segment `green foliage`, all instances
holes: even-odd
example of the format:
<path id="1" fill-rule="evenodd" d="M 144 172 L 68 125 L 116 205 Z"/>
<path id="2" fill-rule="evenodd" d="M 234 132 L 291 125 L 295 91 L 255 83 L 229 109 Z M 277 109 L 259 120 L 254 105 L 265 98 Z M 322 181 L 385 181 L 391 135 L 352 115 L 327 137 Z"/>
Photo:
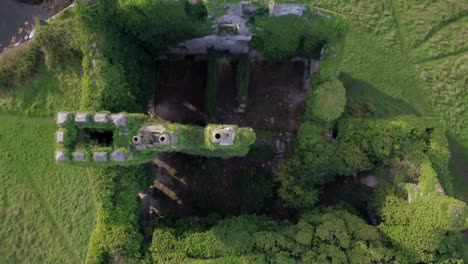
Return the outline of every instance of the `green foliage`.
<path id="1" fill-rule="evenodd" d="M 153 260 L 157 262 L 164 261 L 171 263 L 198 263 L 197 260 L 203 260 L 215 263 L 244 263 L 243 258 L 249 259 L 248 263 L 305 263 L 327 262 L 331 260 L 356 263 L 363 262 L 379 262 L 393 260 L 395 256 L 395 252 L 389 248 L 384 238 L 380 236 L 376 228 L 368 225 L 361 219 L 343 210 L 335 209 L 327 209 L 307 212 L 302 215 L 298 223 L 294 225 L 287 222 L 277 223 L 265 217 L 251 216 L 242 216 L 225 219 L 220 221 L 214 226 L 204 230 L 195 229 L 171 229 L 164 227 L 155 229 L 151 249 Z"/>
<path id="2" fill-rule="evenodd" d="M 34 40 L 37 44 L 44 55 L 46 66 L 50 69 L 60 70 L 61 68 L 65 68 L 70 65 L 70 60 L 81 60 L 82 56 L 79 39 L 79 31 L 77 22 L 74 15 L 66 17 L 61 16 L 60 19 L 55 19 L 47 23 L 36 21 L 36 32 Z"/>
<path id="3" fill-rule="evenodd" d="M 95 59 L 95 68 L 91 70 L 93 73 L 90 79 L 86 78 L 83 87 L 82 104 L 81 109 L 92 110 L 118 112 L 126 110 L 129 111 L 135 111 L 140 108 L 136 106 L 135 96 L 132 94 L 129 82 L 125 75 L 125 70 L 121 64 L 112 64 L 104 59 L 99 61 Z"/>
<path id="4" fill-rule="evenodd" d="M 30 42 L 14 48 L 0 54 L 0 93 L 7 93 L 11 91 L 14 84 L 19 83 L 24 80 L 36 71 L 40 61 L 40 54 L 37 45 L 31 42 Z"/>
<path id="5" fill-rule="evenodd" d="M 88 171 L 94 196 L 96 201 L 98 216 L 96 228 L 92 234 L 86 259 L 86 263 L 104 263 L 114 259 L 119 259 L 125 262 L 137 261 L 141 256 L 141 246 L 143 238 L 139 231 L 137 223 L 137 213 L 139 206 L 137 195 L 138 190 L 148 183 L 148 177 L 152 175 L 150 167 L 118 168 L 92 169 Z"/>
<path id="6" fill-rule="evenodd" d="M 337 130 L 338 136 L 335 141 L 331 139 L 331 131 L 314 123 L 304 122 L 299 128 L 295 150 L 295 157 L 283 164 L 276 173 L 276 178 L 280 183 L 279 194 L 287 206 L 299 208 L 309 208 L 313 206 L 317 198 L 318 186 L 334 180 L 336 175 L 355 175 L 359 172 L 372 170 L 378 163 L 393 167 L 396 160 L 400 161 L 411 160 L 416 157 L 414 161 L 418 167 L 418 162 L 427 161 L 420 172 L 419 166 L 415 173 L 423 176 L 418 179 L 425 192 L 432 192 L 437 188 L 436 183 L 440 182 L 445 192 L 452 193 L 451 179 L 447 171 L 448 159 L 447 141 L 443 135 L 443 126 L 432 119 L 420 119 L 412 117 L 402 117 L 393 119 L 346 119 L 339 123 Z"/>
<path id="7" fill-rule="evenodd" d="M 306 107 L 305 120 L 313 120 L 316 118 L 321 121 L 325 122 L 329 122 L 333 121 L 339 117 L 343 113 L 346 102 L 346 95 L 345 89 L 342 84 L 339 80 L 333 80 L 321 84 L 315 87 L 313 91 L 309 92 L 306 101 Z"/>
<path id="8" fill-rule="evenodd" d="M 386 235 L 397 245 L 405 257 L 411 262 L 438 262 L 451 259 L 460 259 L 460 255 L 456 252 L 459 245 L 449 242 L 446 238 L 447 234 L 454 235 L 448 231 L 458 231 L 463 229 L 464 221 L 467 212 L 466 205 L 462 202 L 446 196 L 440 196 L 424 195 L 419 197 L 413 197 L 414 201 L 408 202 L 393 196 L 388 196 L 382 213 L 383 217 L 383 224 L 378 228 Z M 445 244 L 444 249 L 440 246 L 443 240 Z"/>
<path id="9" fill-rule="evenodd" d="M 168 45 L 174 44 L 182 40 L 191 38 L 202 35 L 207 32 L 208 27 L 204 26 L 205 7 L 201 1 L 193 7 L 185 1 L 176 1 L 164 0 L 155 2 L 143 1 L 137 1 L 119 0 L 121 9 L 119 16 L 126 30 L 151 49 L 154 54 L 158 52 L 166 49 Z"/>
<path id="10" fill-rule="evenodd" d="M 296 55 L 301 48 L 301 41 L 305 36 L 313 34 L 313 28 L 310 21 L 302 17 L 294 15 L 287 15 L 278 17 L 261 16 L 255 17 L 255 26 L 263 29 L 257 33 L 254 42 L 254 47 L 263 52 L 266 57 L 276 60 L 281 60 L 288 59 Z"/>

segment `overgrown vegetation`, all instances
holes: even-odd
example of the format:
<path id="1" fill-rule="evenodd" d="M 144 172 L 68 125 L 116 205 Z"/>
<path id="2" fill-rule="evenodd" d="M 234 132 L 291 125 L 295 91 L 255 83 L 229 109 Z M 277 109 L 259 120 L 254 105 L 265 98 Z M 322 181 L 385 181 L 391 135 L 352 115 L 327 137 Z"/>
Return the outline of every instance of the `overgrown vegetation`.
<path id="1" fill-rule="evenodd" d="M 277 223 L 266 217 L 252 216 L 240 216 L 218 221 L 213 217 L 187 224 L 187 220 L 181 220 L 175 223 L 159 223 L 153 234 L 153 241 L 150 249 L 153 261 L 157 263 L 196 263 L 206 261 L 217 263 L 319 263 L 332 261 L 339 263 L 377 262 L 392 261 L 398 258 L 387 242 L 379 233 L 375 227 L 367 225 L 363 220 L 351 214 L 345 210 L 335 209 L 326 209 L 306 212 L 301 215 L 297 224 L 286 222 Z"/>
<path id="2" fill-rule="evenodd" d="M 403 0 L 391 1 L 351 2 L 330 0 L 303 1 L 321 8 L 320 12 L 338 17 L 333 24 L 309 21 L 316 9 L 309 10 L 304 18 L 285 16 L 278 19 L 258 15 L 253 22 L 267 29 L 259 33 L 255 44 L 268 58 L 287 59 L 297 55 L 316 58 L 322 48 L 320 71 L 313 77 L 307 100 L 306 112 L 295 141 L 295 155 L 282 164 L 276 175 L 279 199 L 261 192 L 263 188 L 243 188 L 243 196 L 271 200 L 292 210 L 275 205 L 273 215 L 292 221 L 274 221 L 268 216 L 207 217 L 157 220 L 151 244 L 142 237 L 136 218 L 138 189 L 148 185 L 149 168 L 89 170 L 98 212 L 97 225 L 90 242 L 87 257 L 88 263 L 124 262 L 231 263 L 362 262 L 398 262 L 403 263 L 460 261 L 462 257 L 460 229 L 467 228 L 465 204 L 448 196 L 453 194 L 452 180 L 447 168 L 449 157 L 444 125 L 430 118 L 396 117 L 401 114 L 435 115 L 447 121 L 447 132 L 458 140 L 453 156 L 460 158 L 467 146 L 466 131 L 466 56 L 465 35 L 467 6 L 463 1 L 439 2 L 420 0 L 411 2 Z M 38 40 L 0 56 L 0 110 L 17 113 L 49 115 L 58 110 L 76 110 L 81 99 L 82 110 L 143 111 L 148 99 L 147 93 L 155 85 L 151 59 L 169 44 L 207 32 L 205 7 L 201 3 L 193 11 L 184 1 L 166 2 L 96 0 L 89 5 L 86 0 L 77 2 L 79 21 L 65 15 L 64 20 L 38 27 Z M 0 232 L 4 247 L 15 243 L 19 248 L 0 247 L 0 255 L 8 261 L 19 262 L 32 258 L 45 262 L 82 261 L 94 213 L 86 191 L 88 181 L 81 172 L 52 165 L 52 151 L 41 147 L 51 146 L 52 120 L 14 118 L 6 116 L 0 127 L 0 140 L 7 149 L 0 154 L 1 174 L 6 190 L 2 201 L 5 223 Z M 374 173 L 379 181 L 378 188 L 366 191 L 366 208 L 377 217 L 376 227 L 365 224 L 362 211 L 350 202 L 343 207 L 357 215 L 338 208 L 308 210 L 318 206 L 322 187 L 342 176 L 349 180 Z M 83 52 L 83 90 L 79 89 L 81 78 L 80 67 L 64 70 L 69 58 L 79 59 Z M 64 29 L 78 22 L 80 32 L 80 41 Z M 243 212 L 254 213 L 259 210 L 249 198 L 238 203 L 250 205 Z M 466 169 L 465 164 L 455 160 L 454 171 Z M 255 185 L 267 184 L 266 191 L 271 187 L 271 181 L 261 178 Z M 347 26 L 340 16 L 350 19 L 350 30 L 345 42 Z M 393 117 L 384 119 L 354 119 L 349 117 Z M 239 173 L 255 177 L 248 169 Z M 457 191 L 464 181 L 458 177 Z"/>
<path id="3" fill-rule="evenodd" d="M 25 79 L 36 71 L 40 61 L 40 56 L 37 47 L 34 43 L 28 43 L 19 47 L 3 53 L 0 56 L 0 93 L 8 95 L 11 91 L 13 86 L 19 82 L 23 81 Z"/>
<path id="4" fill-rule="evenodd" d="M 137 192 L 149 183 L 151 172 L 151 168 L 147 166 L 142 167 L 124 168 L 88 169 L 97 209 L 97 221 L 95 230 L 93 232 L 87 253 L 86 263 L 133 262 L 137 262 L 142 256 L 142 244 L 143 238 L 139 230 L 137 222 L 137 215 L 139 206 Z"/>

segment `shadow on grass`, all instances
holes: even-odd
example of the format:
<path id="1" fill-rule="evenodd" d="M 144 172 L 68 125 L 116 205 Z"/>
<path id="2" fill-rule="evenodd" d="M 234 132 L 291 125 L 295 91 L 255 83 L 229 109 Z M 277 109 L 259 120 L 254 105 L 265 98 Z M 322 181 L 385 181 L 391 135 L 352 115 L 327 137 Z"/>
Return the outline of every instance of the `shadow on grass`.
<path id="1" fill-rule="evenodd" d="M 402 115 L 413 115 L 420 116 L 420 114 L 410 105 L 402 100 L 392 97 L 381 92 L 376 88 L 368 83 L 360 80 L 355 79 L 346 73 L 342 73 L 339 78 L 342 82 L 346 90 L 347 101 L 343 117 L 366 118 L 387 118 Z"/>

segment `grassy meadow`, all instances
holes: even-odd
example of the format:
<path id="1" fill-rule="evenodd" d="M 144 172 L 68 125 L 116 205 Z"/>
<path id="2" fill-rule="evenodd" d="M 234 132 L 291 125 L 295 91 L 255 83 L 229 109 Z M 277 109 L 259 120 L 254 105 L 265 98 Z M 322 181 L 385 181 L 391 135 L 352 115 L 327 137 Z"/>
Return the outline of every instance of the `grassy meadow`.
<path id="1" fill-rule="evenodd" d="M 81 69 L 78 64 L 73 68 L 63 69 L 59 71 L 53 71 L 49 70 L 41 63 L 34 74 L 23 82 L 15 84 L 13 88 L 8 92 L 8 96 L 0 97 L 0 112 L 6 112 L 20 115 L 37 116 L 53 116 L 56 112 L 65 110 L 69 111 L 73 111 L 79 108 L 81 96 Z"/>
<path id="2" fill-rule="evenodd" d="M 39 118 L 23 117 L 0 114 L 0 181 L 2 185 L 0 193 L 0 263 L 82 263 L 85 257 L 89 239 L 94 226 L 95 218 L 95 211 L 94 202 L 90 193 L 86 171 L 82 168 L 57 165 L 54 161 L 54 140 L 55 122 L 53 118 Z"/>

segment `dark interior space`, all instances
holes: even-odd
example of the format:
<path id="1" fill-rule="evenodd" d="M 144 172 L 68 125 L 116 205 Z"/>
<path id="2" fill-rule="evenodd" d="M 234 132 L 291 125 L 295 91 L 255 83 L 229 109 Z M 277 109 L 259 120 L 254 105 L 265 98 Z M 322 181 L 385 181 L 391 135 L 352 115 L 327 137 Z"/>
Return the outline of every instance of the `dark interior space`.
<path id="1" fill-rule="evenodd" d="M 80 129 L 79 132 L 79 142 L 88 144 L 91 143 L 95 143 L 96 145 L 103 146 L 112 146 L 113 144 L 113 131 L 111 130 L 97 129 L 92 129 L 86 128 L 84 129 Z"/>
<path id="2" fill-rule="evenodd" d="M 295 130 L 298 125 L 298 118 L 302 114 L 305 92 L 302 85 L 304 66 L 303 62 L 279 62 L 259 61 L 250 63 L 250 81 L 248 95 L 248 101 L 245 113 L 236 113 L 233 109 L 239 105 L 236 99 L 236 90 L 235 63 L 226 64 L 224 62 L 220 68 L 217 103 L 223 114 L 220 115 L 219 122 L 224 123 L 233 123 L 242 126 L 247 126 L 257 129 L 285 131 L 288 130 Z"/>
<path id="3" fill-rule="evenodd" d="M 155 106 L 168 103 L 173 104 L 185 104 L 199 111 L 204 112 L 205 108 L 205 95 L 207 62 L 193 59 L 185 59 L 187 60 L 175 61 L 165 61 L 160 63 L 157 70 L 158 78 L 158 87 L 155 93 Z"/>

